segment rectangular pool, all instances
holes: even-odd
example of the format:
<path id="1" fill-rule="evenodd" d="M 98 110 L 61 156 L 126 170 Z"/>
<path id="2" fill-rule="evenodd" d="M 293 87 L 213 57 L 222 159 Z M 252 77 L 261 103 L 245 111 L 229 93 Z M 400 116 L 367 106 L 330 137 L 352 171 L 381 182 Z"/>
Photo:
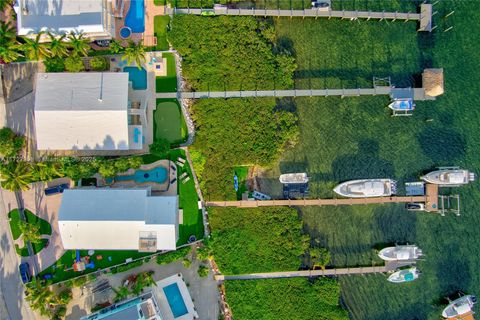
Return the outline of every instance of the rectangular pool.
<path id="1" fill-rule="evenodd" d="M 167 296 L 168 303 L 174 316 L 174 318 L 177 318 L 188 313 L 188 311 L 178 286 L 176 282 L 172 284 L 167 286 L 163 288 L 166 298 Z"/>
<path id="2" fill-rule="evenodd" d="M 142 170 L 136 170 L 133 175 L 120 175 L 115 177 L 115 181 L 122 181 L 133 180 L 139 183 L 152 182 L 160 183 L 164 183 L 167 179 L 168 171 L 165 167 L 156 167 L 148 171 Z"/>
<path id="3" fill-rule="evenodd" d="M 132 83 L 132 86 L 134 90 L 146 90 L 147 88 L 147 73 L 145 69 L 143 68 L 139 69 L 138 67 L 124 67 L 123 71 L 128 73 L 129 75 L 129 81 L 133 82 Z"/>

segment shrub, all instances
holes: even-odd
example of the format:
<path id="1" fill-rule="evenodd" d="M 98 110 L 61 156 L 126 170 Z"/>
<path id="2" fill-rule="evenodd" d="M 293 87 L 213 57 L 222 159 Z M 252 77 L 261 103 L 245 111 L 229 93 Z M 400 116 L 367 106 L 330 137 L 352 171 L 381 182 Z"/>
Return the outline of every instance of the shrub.
<path id="1" fill-rule="evenodd" d="M 170 143 L 165 139 L 156 139 L 153 143 L 149 145 L 150 151 L 152 153 L 161 156 L 165 155 L 170 149 Z"/>
<path id="2" fill-rule="evenodd" d="M 24 147 L 25 141 L 24 137 L 15 133 L 8 127 L 3 127 L 5 128 L 0 129 L 0 154 L 4 156 L 9 157 L 17 155 L 22 148 Z"/>
<path id="3" fill-rule="evenodd" d="M 52 58 L 48 58 L 44 60 L 44 64 L 47 72 L 64 72 L 65 70 L 65 66 L 64 59 L 59 57 L 56 57 Z"/>
<path id="4" fill-rule="evenodd" d="M 111 271 L 114 274 L 124 272 L 134 268 L 137 267 L 141 266 L 143 263 L 143 259 L 137 261 L 122 265 L 112 268 Z"/>
<path id="5" fill-rule="evenodd" d="M 71 56 L 65 59 L 65 67 L 66 71 L 71 72 L 81 72 L 85 70 L 85 67 L 83 61 L 80 57 L 76 56 Z"/>
<path id="6" fill-rule="evenodd" d="M 200 265 L 197 272 L 198 272 L 198 275 L 203 278 L 203 277 L 207 277 L 209 273 L 209 268 L 203 265 Z"/>
<path id="7" fill-rule="evenodd" d="M 191 263 L 190 259 L 189 259 L 185 257 L 182 262 L 183 266 L 188 269 L 191 265 Z"/>
<path id="8" fill-rule="evenodd" d="M 106 59 L 106 58 L 99 56 L 95 56 L 97 57 L 93 57 L 90 61 L 90 65 L 93 71 L 104 71 L 108 69 L 109 65 L 107 60 Z"/>
<path id="9" fill-rule="evenodd" d="M 168 252 L 157 256 L 157 262 L 159 265 L 163 265 L 168 264 L 181 259 L 183 258 L 190 253 L 192 247 L 188 246 L 183 248 L 182 248 L 175 251 Z"/>

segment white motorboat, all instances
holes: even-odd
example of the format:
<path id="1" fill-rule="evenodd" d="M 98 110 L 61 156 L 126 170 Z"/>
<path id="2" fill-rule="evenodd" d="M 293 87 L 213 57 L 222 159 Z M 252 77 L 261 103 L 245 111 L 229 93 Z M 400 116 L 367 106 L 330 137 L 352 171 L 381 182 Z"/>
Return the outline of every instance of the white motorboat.
<path id="1" fill-rule="evenodd" d="M 418 203 L 410 202 L 405 204 L 405 208 L 409 211 L 425 211 L 425 205 L 422 203 Z"/>
<path id="2" fill-rule="evenodd" d="M 419 277 L 420 273 L 420 271 L 415 267 L 410 267 L 410 268 L 397 271 L 390 275 L 387 280 L 390 282 L 395 283 L 399 283 L 410 282 L 415 280 Z"/>
<path id="3" fill-rule="evenodd" d="M 444 309 L 442 313 L 442 317 L 449 319 L 458 319 L 459 316 L 465 315 L 472 312 L 473 305 L 477 302 L 476 296 L 472 295 L 466 295 L 453 301 Z"/>
<path id="4" fill-rule="evenodd" d="M 309 179 L 306 173 L 287 173 L 289 174 L 284 174 L 280 175 L 279 180 L 282 184 L 304 184 L 308 183 Z"/>
<path id="5" fill-rule="evenodd" d="M 475 180 L 475 175 L 467 170 L 460 169 L 456 168 L 441 168 L 441 169 L 431 172 L 421 177 L 421 179 L 429 183 L 435 184 L 443 186 L 459 186 L 467 184 L 470 182 Z"/>
<path id="6" fill-rule="evenodd" d="M 412 245 L 400 245 L 393 247 L 388 247 L 381 250 L 378 255 L 381 259 L 386 261 L 409 260 L 415 260 L 419 258 L 423 254 L 421 249 L 416 246 Z"/>
<path id="7" fill-rule="evenodd" d="M 342 196 L 346 197 L 355 198 L 378 197 L 389 196 L 396 193 L 396 181 L 389 179 L 363 179 L 361 180 L 353 180 L 345 182 L 335 187 L 333 191 Z"/>

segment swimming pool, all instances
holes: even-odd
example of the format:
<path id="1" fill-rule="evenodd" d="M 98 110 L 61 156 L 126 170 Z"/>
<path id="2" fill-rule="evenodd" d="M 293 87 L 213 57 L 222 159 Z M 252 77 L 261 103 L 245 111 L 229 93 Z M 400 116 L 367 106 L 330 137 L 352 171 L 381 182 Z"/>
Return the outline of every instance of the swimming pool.
<path id="1" fill-rule="evenodd" d="M 150 170 L 136 170 L 133 175 L 121 175 L 115 177 L 115 181 L 122 181 L 133 180 L 140 183 L 150 182 L 163 183 L 167 180 L 168 172 L 165 167 L 156 167 Z"/>
<path id="2" fill-rule="evenodd" d="M 122 71 L 130 73 L 129 74 L 129 81 L 132 81 L 132 86 L 134 90 L 146 90 L 147 88 L 147 73 L 145 69 L 143 68 L 139 69 L 136 67 L 124 67 Z"/>
<path id="3" fill-rule="evenodd" d="M 163 288 L 163 290 L 167 299 L 169 305 L 173 314 L 174 318 L 177 318 L 188 313 L 188 311 L 178 286 L 176 282 L 172 284 L 167 286 Z"/>
<path id="4" fill-rule="evenodd" d="M 125 26 L 129 27 L 133 33 L 143 33 L 145 30 L 145 13 L 144 0 L 131 0 L 129 10 L 125 18 Z"/>

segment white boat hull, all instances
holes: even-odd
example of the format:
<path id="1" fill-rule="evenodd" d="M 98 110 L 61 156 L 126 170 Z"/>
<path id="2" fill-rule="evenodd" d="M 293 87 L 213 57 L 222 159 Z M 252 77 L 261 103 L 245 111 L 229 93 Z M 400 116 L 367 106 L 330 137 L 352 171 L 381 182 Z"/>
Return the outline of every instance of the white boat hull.
<path id="1" fill-rule="evenodd" d="M 443 169 L 431 172 L 421 177 L 421 179 L 429 183 L 444 186 L 459 186 L 467 184 L 475 179 L 475 175 L 467 170 L 459 169 Z"/>
<path id="2" fill-rule="evenodd" d="M 381 250 L 378 255 L 382 260 L 387 261 L 405 261 L 416 260 L 422 255 L 422 251 L 416 246 L 408 245 L 403 245 L 405 246 L 388 247 Z"/>
<path id="3" fill-rule="evenodd" d="M 390 282 L 395 283 L 399 283 L 410 282 L 415 280 L 419 278 L 420 273 L 416 267 L 412 267 L 407 269 L 397 271 L 390 275 L 387 280 Z"/>
<path id="4" fill-rule="evenodd" d="M 345 182 L 335 187 L 333 191 L 338 194 L 345 197 L 354 198 L 381 197 L 390 196 L 396 193 L 396 181 L 389 179 L 363 179 L 361 180 L 353 180 Z"/>
<path id="5" fill-rule="evenodd" d="M 476 297 L 472 295 L 467 295 L 453 301 L 444 309 L 442 313 L 442 317 L 449 319 L 456 319 L 460 316 L 465 315 L 472 311 L 473 306 L 476 302 Z"/>

